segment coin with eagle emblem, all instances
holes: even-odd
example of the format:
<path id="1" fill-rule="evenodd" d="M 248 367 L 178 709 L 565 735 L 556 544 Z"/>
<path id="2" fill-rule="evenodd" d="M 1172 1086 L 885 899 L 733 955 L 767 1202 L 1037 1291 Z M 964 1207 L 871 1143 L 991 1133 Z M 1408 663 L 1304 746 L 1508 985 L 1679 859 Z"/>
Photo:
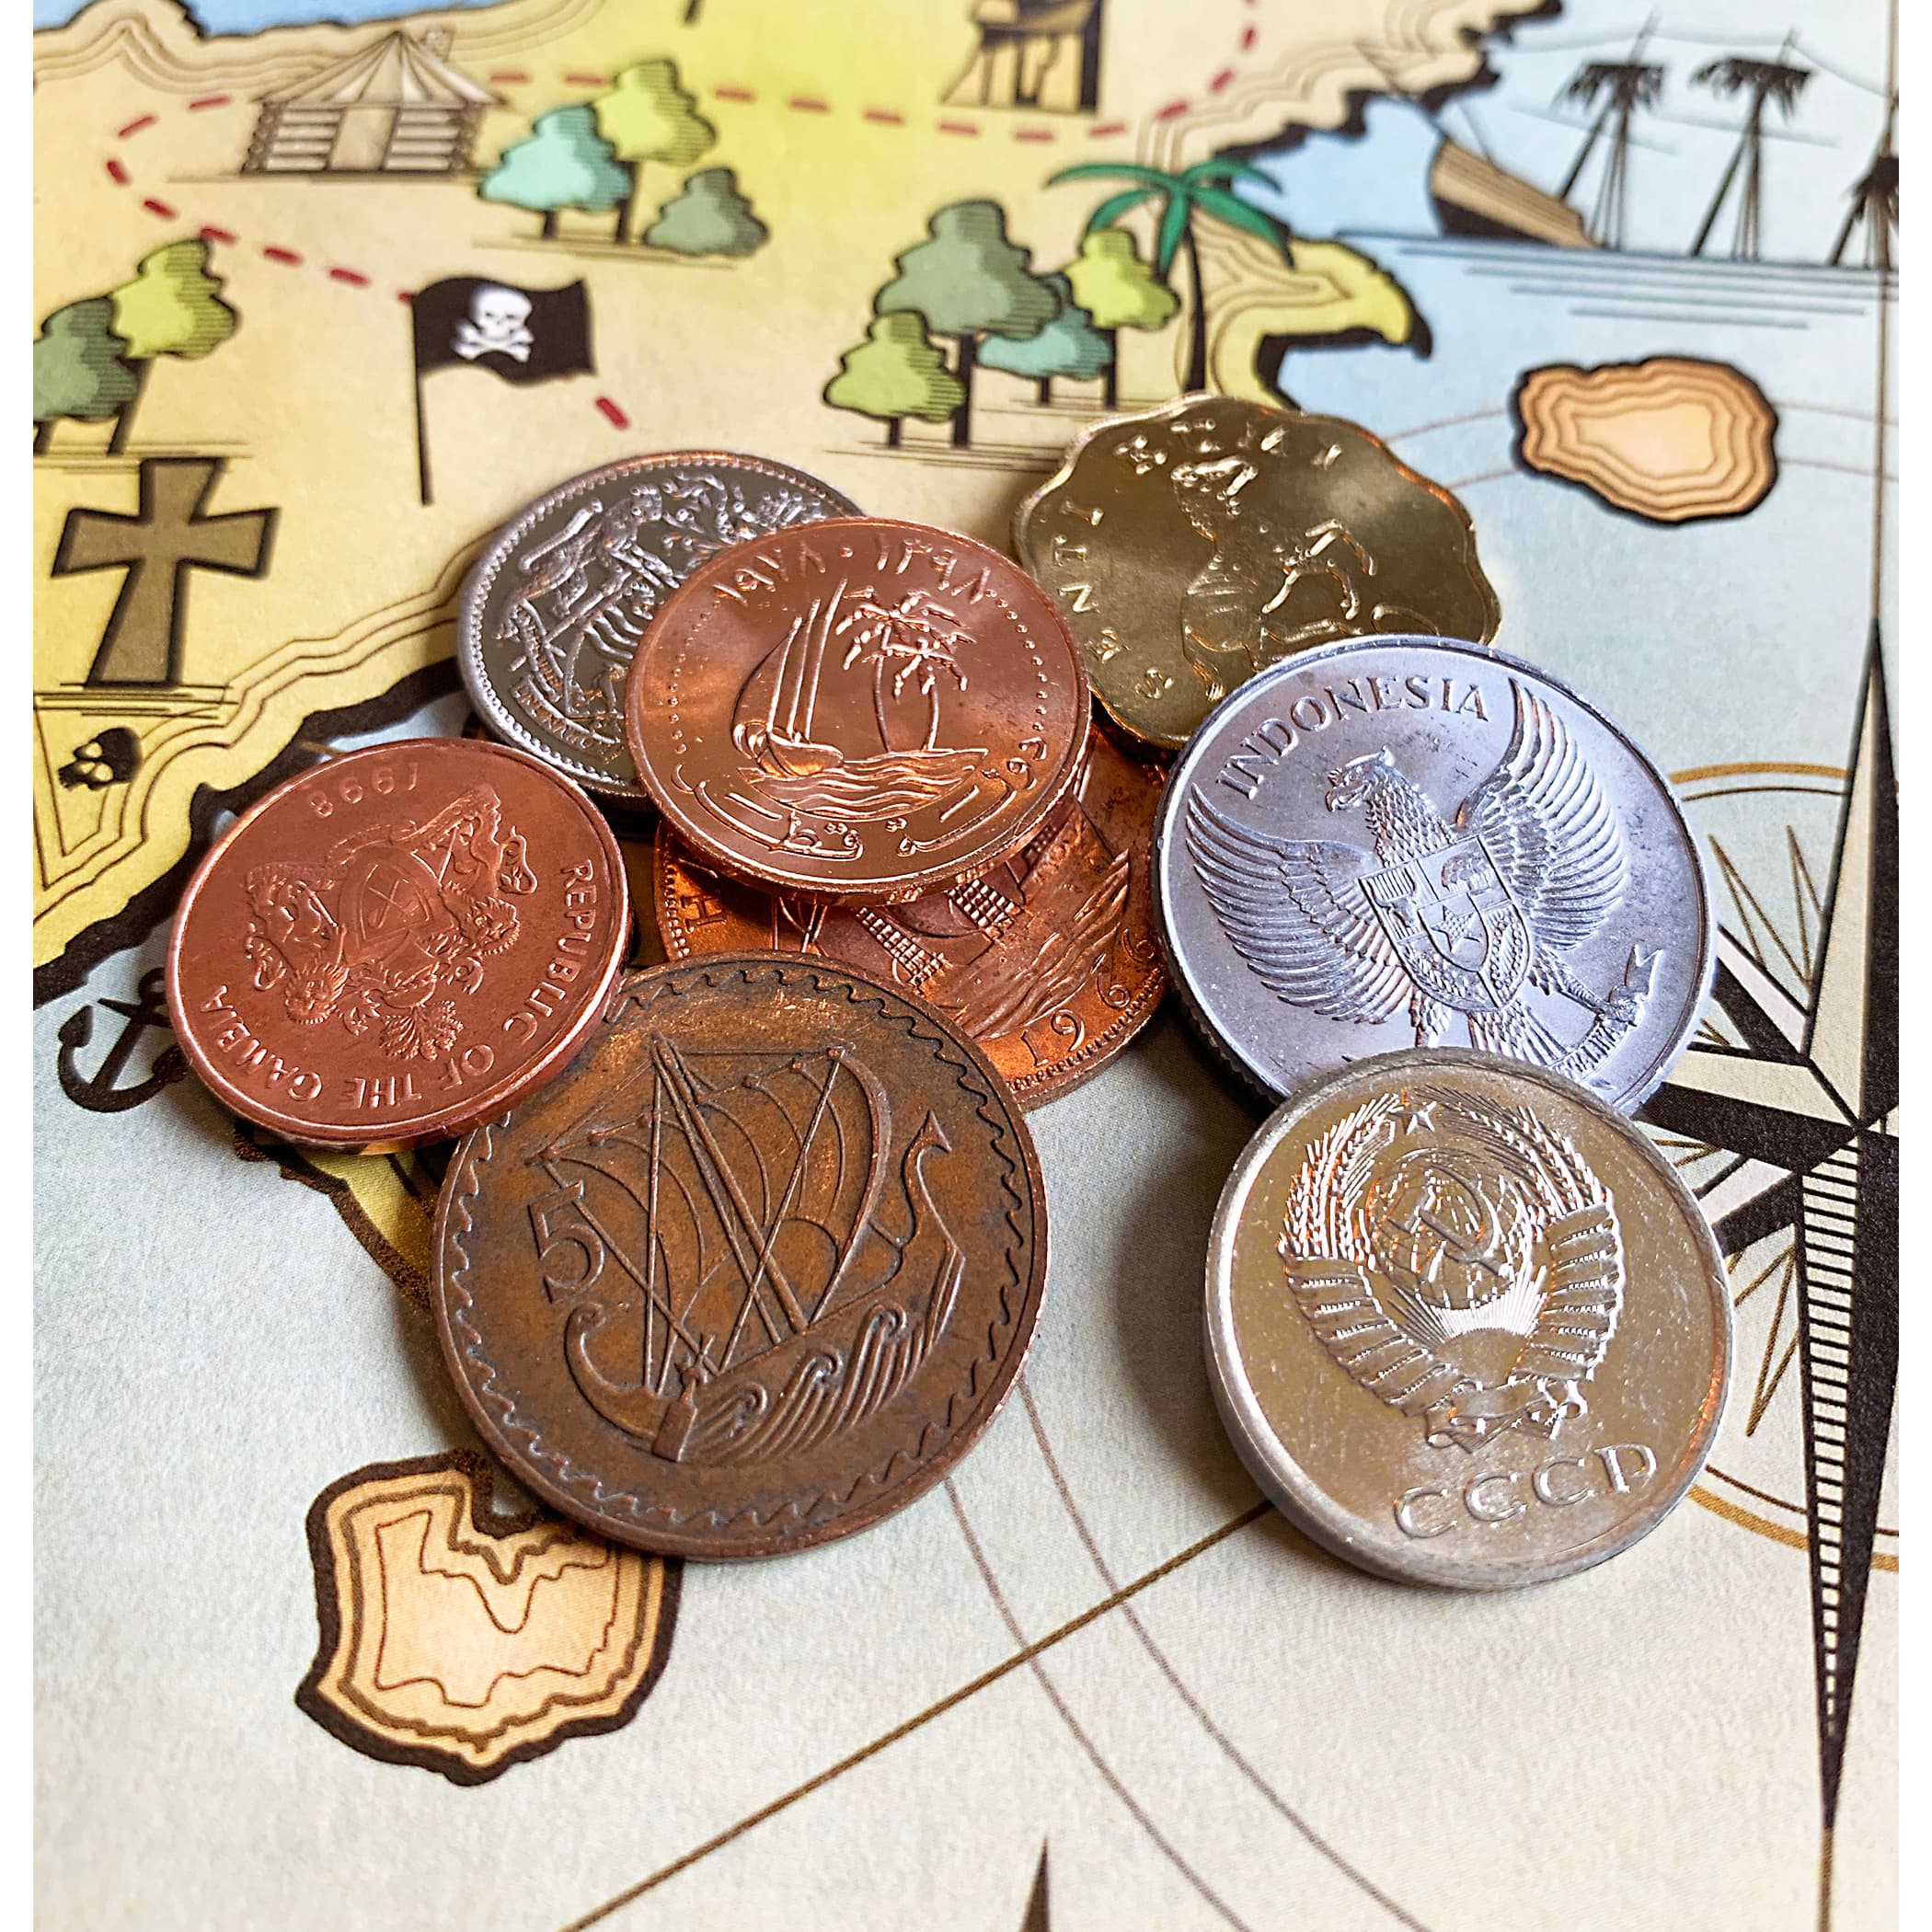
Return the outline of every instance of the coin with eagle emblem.
<path id="1" fill-rule="evenodd" d="M 1581 1083 L 1616 1108 L 1631 1110 L 1658 1086 L 1693 1031 L 1715 971 L 1715 926 L 1703 861 L 1670 784 L 1629 737 L 1550 675 L 1479 645 L 1410 636 L 1358 639 L 1282 663 L 1247 683 L 1214 713 L 1174 768 L 1156 833 L 1154 871 L 1162 941 L 1182 997 L 1235 1067 L 1275 1098 L 1342 1064 L 1404 1047 L 1466 1046 L 1535 1064 Z"/>
<path id="2" fill-rule="evenodd" d="M 1300 1093 L 1263 1123 L 1224 1189 L 1210 1238 L 1205 1328 L 1210 1381 L 1231 1438 L 1259 1486 L 1305 1534 L 1342 1558 L 1395 1580 L 1483 1590 L 1552 1580 L 1606 1560 L 1657 1526 L 1702 1469 L 1725 1406 L 1731 1336 L 1728 1280 L 1697 1203 L 1641 1132 L 1567 1079 L 1490 1054 L 1413 1050 L 1363 1061 Z"/>

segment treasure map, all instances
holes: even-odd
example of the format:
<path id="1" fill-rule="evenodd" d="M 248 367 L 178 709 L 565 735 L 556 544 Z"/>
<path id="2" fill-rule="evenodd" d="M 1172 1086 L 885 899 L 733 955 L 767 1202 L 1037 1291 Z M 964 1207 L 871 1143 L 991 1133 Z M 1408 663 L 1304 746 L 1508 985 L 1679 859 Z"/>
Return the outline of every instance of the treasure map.
<path id="1" fill-rule="evenodd" d="M 37 1189 L 35 1597 L 37 1902 L 49 1928 L 833 1927 L 1294 1932 L 1712 1926 L 1875 1932 L 1896 1922 L 1898 1102 L 1896 15 L 1886 0 L 1662 0 L 1649 14 L 1604 0 L 515 0 L 414 11 L 377 0 L 35 0 L 32 730 Z M 297 1149 L 231 1119 L 188 1073 L 160 994 L 168 920 L 195 860 L 236 812 L 295 770 L 385 736 L 478 731 L 453 668 L 458 591 L 489 534 L 532 499 L 596 465 L 650 451 L 741 450 L 816 477 L 869 513 L 951 525 L 995 546 L 1083 429 L 1202 389 L 1357 422 L 1466 507 L 1499 613 L 1494 639 L 1616 718 L 1673 779 L 1702 844 L 1721 926 L 1715 993 L 1642 1121 L 1707 1211 L 1729 1271 L 1738 1340 L 1727 1417 L 1686 1506 L 1616 1564 L 1538 1588 L 1468 1595 L 1394 1586 L 1331 1561 L 1259 1498 L 1215 1419 L 1202 1355 L 1202 1251 L 1218 1190 L 1259 1118 L 1173 1005 L 1102 1075 L 1032 1113 L 1055 1225 L 1039 1342 L 997 1421 L 940 1487 L 866 1535 L 772 1562 L 709 1566 L 620 1551 L 540 1507 L 479 1451 L 426 1312 L 429 1225 L 449 1145 L 387 1156 Z M 1197 592 L 1202 638 L 1294 648 L 1238 609 L 1257 542 L 1351 598 L 1369 547 L 1356 532 L 1239 529 Z M 651 823 L 620 820 L 650 960 Z M 579 544 L 599 581 L 644 571 L 615 529 Z"/>

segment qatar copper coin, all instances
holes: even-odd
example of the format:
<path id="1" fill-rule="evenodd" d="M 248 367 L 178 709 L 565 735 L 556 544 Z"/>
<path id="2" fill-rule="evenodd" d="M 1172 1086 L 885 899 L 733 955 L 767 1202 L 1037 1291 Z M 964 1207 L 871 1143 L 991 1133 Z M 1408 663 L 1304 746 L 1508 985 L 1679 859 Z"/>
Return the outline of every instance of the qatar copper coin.
<path id="1" fill-rule="evenodd" d="M 628 890 L 619 851 L 601 816 L 581 789 L 530 755 L 482 742 L 442 738 L 388 742 L 329 760 L 286 781 L 243 815 L 207 854 L 181 899 L 168 949 L 166 983 L 172 1027 L 197 1074 L 226 1106 L 293 1142 L 342 1147 L 395 1146 L 459 1133 L 512 1104 L 552 1075 L 594 1022 L 620 967 L 630 927 Z"/>
<path id="2" fill-rule="evenodd" d="M 1225 1187 L 1210 1236 L 1205 1328 L 1210 1380 L 1230 1435 L 1259 1485 L 1307 1535 L 1350 1562 L 1396 1580 L 1484 1590 L 1551 1580 L 1604 1561 L 1650 1532 L 1682 1498 L 1705 1464 L 1726 1402 L 1731 1340 L 1729 1280 L 1697 1203 L 1639 1129 L 1568 1081 L 1486 1053 L 1413 1050 L 1363 1061 L 1301 1093 L 1264 1122 Z"/>
<path id="3" fill-rule="evenodd" d="M 1378 633 L 1432 633 L 1488 639 L 1499 626 L 1499 604 L 1477 560 L 1472 520 L 1455 496 L 1410 468 L 1370 431 L 1340 418 L 1278 410 L 1232 397 L 1189 395 L 1147 411 L 1096 423 L 1075 441 L 1062 469 L 1021 507 L 1015 523 L 1016 550 L 1066 615 L 1083 646 L 1097 696 L 1121 728 L 1152 746 L 1178 750 L 1225 694 L 1273 661 L 1340 638 Z"/>
<path id="4" fill-rule="evenodd" d="M 681 452 L 628 458 L 574 477 L 533 501 L 493 537 L 466 582 L 457 618 L 457 661 L 474 706 L 497 734 L 546 760 L 600 794 L 633 801 L 645 799 L 625 737 L 624 687 L 636 650 L 660 605 L 696 566 L 731 545 L 814 519 L 854 514 L 857 507 L 817 478 L 767 459 L 727 453 Z"/>
<path id="5" fill-rule="evenodd" d="M 628 740 L 644 786 L 682 838 L 719 868 L 777 889 L 874 903 L 908 900 L 985 871 L 1029 838 L 1074 781 L 1086 748 L 1090 703 L 1078 648 L 1053 604 L 1012 561 L 957 533 L 880 519 L 850 517 L 786 530 L 711 559 L 664 604 L 640 649 L 628 690 Z"/>
<path id="6" fill-rule="evenodd" d="M 1173 769 L 1156 834 L 1154 868 L 1159 929 L 1172 979 L 1210 1037 L 1240 1072 L 1275 1098 L 1346 1062 L 1406 1046 L 1467 1046 L 1540 1065 L 1584 1084 L 1620 1110 L 1634 1110 L 1658 1085 L 1694 1031 L 1715 970 L 1714 916 L 1698 848 L 1668 782 L 1629 737 L 1550 675 L 1478 645 L 1420 637 L 1354 640 L 1281 663 L 1244 684 L 1213 714 Z"/>
<path id="7" fill-rule="evenodd" d="M 710 1559 L 772 1556 L 817 1545 L 872 1525 L 936 1484 L 977 1439 L 1006 1396 L 1038 1325 L 1047 1259 L 1046 1200 L 1033 1144 L 1018 1105 L 980 1051 L 928 1006 L 830 960 L 731 954 L 627 975 L 565 1075 L 465 1141 L 447 1171 L 432 1239 L 434 1294 L 444 1357 L 483 1439 L 529 1489 L 604 1535 L 654 1551 Z"/>
<path id="8" fill-rule="evenodd" d="M 894 906 L 841 908 L 821 898 L 772 892 L 729 878 L 701 862 L 661 822 L 656 838 L 652 885 L 659 929 L 673 960 L 753 949 L 816 954 L 840 960 L 920 995 L 977 1041 L 1025 1107 L 1055 1098 L 1098 1072 L 1147 1023 L 1167 986 L 1154 932 L 1147 858 L 1161 773 L 1119 750 L 1097 725 L 1074 793 L 1022 850 L 972 882 Z"/>

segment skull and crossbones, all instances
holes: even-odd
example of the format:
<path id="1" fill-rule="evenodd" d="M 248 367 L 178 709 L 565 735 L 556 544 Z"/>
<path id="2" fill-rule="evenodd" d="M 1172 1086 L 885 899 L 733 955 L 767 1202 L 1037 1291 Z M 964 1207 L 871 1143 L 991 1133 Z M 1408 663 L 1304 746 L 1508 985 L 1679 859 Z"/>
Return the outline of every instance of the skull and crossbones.
<path id="1" fill-rule="evenodd" d="M 469 317 L 457 322 L 451 348 L 457 356 L 471 361 L 489 353 L 502 353 L 521 362 L 527 362 L 535 338 L 525 324 L 533 305 L 529 295 L 500 285 L 487 284 L 477 289 L 472 295 Z"/>

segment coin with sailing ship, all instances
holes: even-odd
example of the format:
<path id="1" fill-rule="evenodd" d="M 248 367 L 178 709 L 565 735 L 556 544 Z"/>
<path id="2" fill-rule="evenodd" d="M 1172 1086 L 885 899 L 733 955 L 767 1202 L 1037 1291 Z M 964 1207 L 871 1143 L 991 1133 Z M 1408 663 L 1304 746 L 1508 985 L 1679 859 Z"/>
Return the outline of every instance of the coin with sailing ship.
<path id="1" fill-rule="evenodd" d="M 1655 1088 L 1695 1029 L 1715 968 L 1715 924 L 1698 848 L 1667 780 L 1627 735 L 1546 672 L 1477 645 L 1428 637 L 1356 639 L 1281 663 L 1241 686 L 1198 733 L 1170 776 L 1155 837 L 1154 873 L 1161 943 L 1182 998 L 1236 1069 L 1276 1098 L 1347 1061 L 1404 1046 L 1468 1045 L 1550 1068 L 1629 1110 Z"/>
<path id="2" fill-rule="evenodd" d="M 638 802 L 646 798 L 625 739 L 624 689 L 637 647 L 661 604 L 698 565 L 732 545 L 812 520 L 857 513 L 857 506 L 816 477 L 767 459 L 721 452 L 680 452 L 631 457 L 578 476 L 531 502 L 493 537 L 466 581 L 457 616 L 457 661 L 473 703 L 496 734 L 546 759 L 603 796 Z"/>
<path id="3" fill-rule="evenodd" d="M 1097 696 L 1120 727 L 1147 745 L 1176 751 L 1229 691 L 1277 661 L 1349 637 L 1405 632 L 1488 639 L 1499 626 L 1498 601 L 1477 559 L 1472 522 L 1457 498 L 1410 468 L 1368 430 L 1339 418 L 1271 408 L 1235 397 L 1188 395 L 1146 411 L 1097 422 L 1075 441 L 1062 469 L 1021 506 L 1015 522 L 1015 549 L 1066 615 L 1082 644 Z"/>
<path id="4" fill-rule="evenodd" d="M 484 1440 L 532 1491 L 606 1536 L 644 1548 L 696 1558 L 766 1557 L 819 1544 L 871 1525 L 932 1487 L 977 1438 L 1006 1397 L 1038 1323 L 1046 1271 L 1047 1211 L 1037 1157 L 1019 1107 L 981 1052 L 930 1006 L 827 960 L 730 954 L 627 975 L 568 1072 L 515 1110 L 472 1133 L 449 1166 L 432 1239 L 434 1294 L 444 1356 Z"/>
<path id="5" fill-rule="evenodd" d="M 1697 1203 L 1640 1130 L 1563 1077 L 1485 1053 L 1412 1050 L 1366 1059 L 1300 1092 L 1263 1124 L 1226 1183 L 1210 1235 L 1205 1326 L 1210 1381 L 1230 1436 L 1259 1484 L 1306 1534 L 1343 1558 L 1396 1580 L 1487 1590 L 1554 1579 L 1607 1559 L 1654 1528 L 1691 1487 L 1715 1439 L 1727 1393 L 1731 1339 L 1729 1280 Z"/>
<path id="6" fill-rule="evenodd" d="M 430 739 L 386 742 L 324 762 L 279 786 L 235 823 L 201 861 L 178 906 L 166 963 L 170 1022 L 195 1071 L 226 1106 L 293 1142 L 341 1147 L 392 1146 L 454 1134 L 512 1105 L 565 1061 L 599 1014 L 630 937 L 628 887 L 617 845 L 602 817 L 579 788 L 528 754 L 476 740 Z"/>
<path id="7" fill-rule="evenodd" d="M 679 835 L 718 868 L 776 888 L 857 903 L 904 901 L 983 873 L 1030 837 L 1074 783 L 1086 748 L 1090 706 L 1077 645 L 1052 603 L 1010 559 L 957 533 L 881 519 L 848 517 L 786 530 L 710 560 L 664 604 L 640 649 L 627 700 L 628 740 L 644 785 Z"/>
<path id="8" fill-rule="evenodd" d="M 841 908 L 821 898 L 769 892 L 710 868 L 661 822 L 654 845 L 653 899 L 665 950 L 676 960 L 753 948 L 824 955 L 903 985 L 938 1007 L 978 1042 L 1026 1107 L 1056 1098 L 1098 1072 L 1142 1029 L 1167 987 L 1152 923 L 1147 852 L 1162 776 L 1157 767 L 1125 754 L 1097 724 L 1075 790 L 1022 849 L 973 881 L 894 906 Z"/>

